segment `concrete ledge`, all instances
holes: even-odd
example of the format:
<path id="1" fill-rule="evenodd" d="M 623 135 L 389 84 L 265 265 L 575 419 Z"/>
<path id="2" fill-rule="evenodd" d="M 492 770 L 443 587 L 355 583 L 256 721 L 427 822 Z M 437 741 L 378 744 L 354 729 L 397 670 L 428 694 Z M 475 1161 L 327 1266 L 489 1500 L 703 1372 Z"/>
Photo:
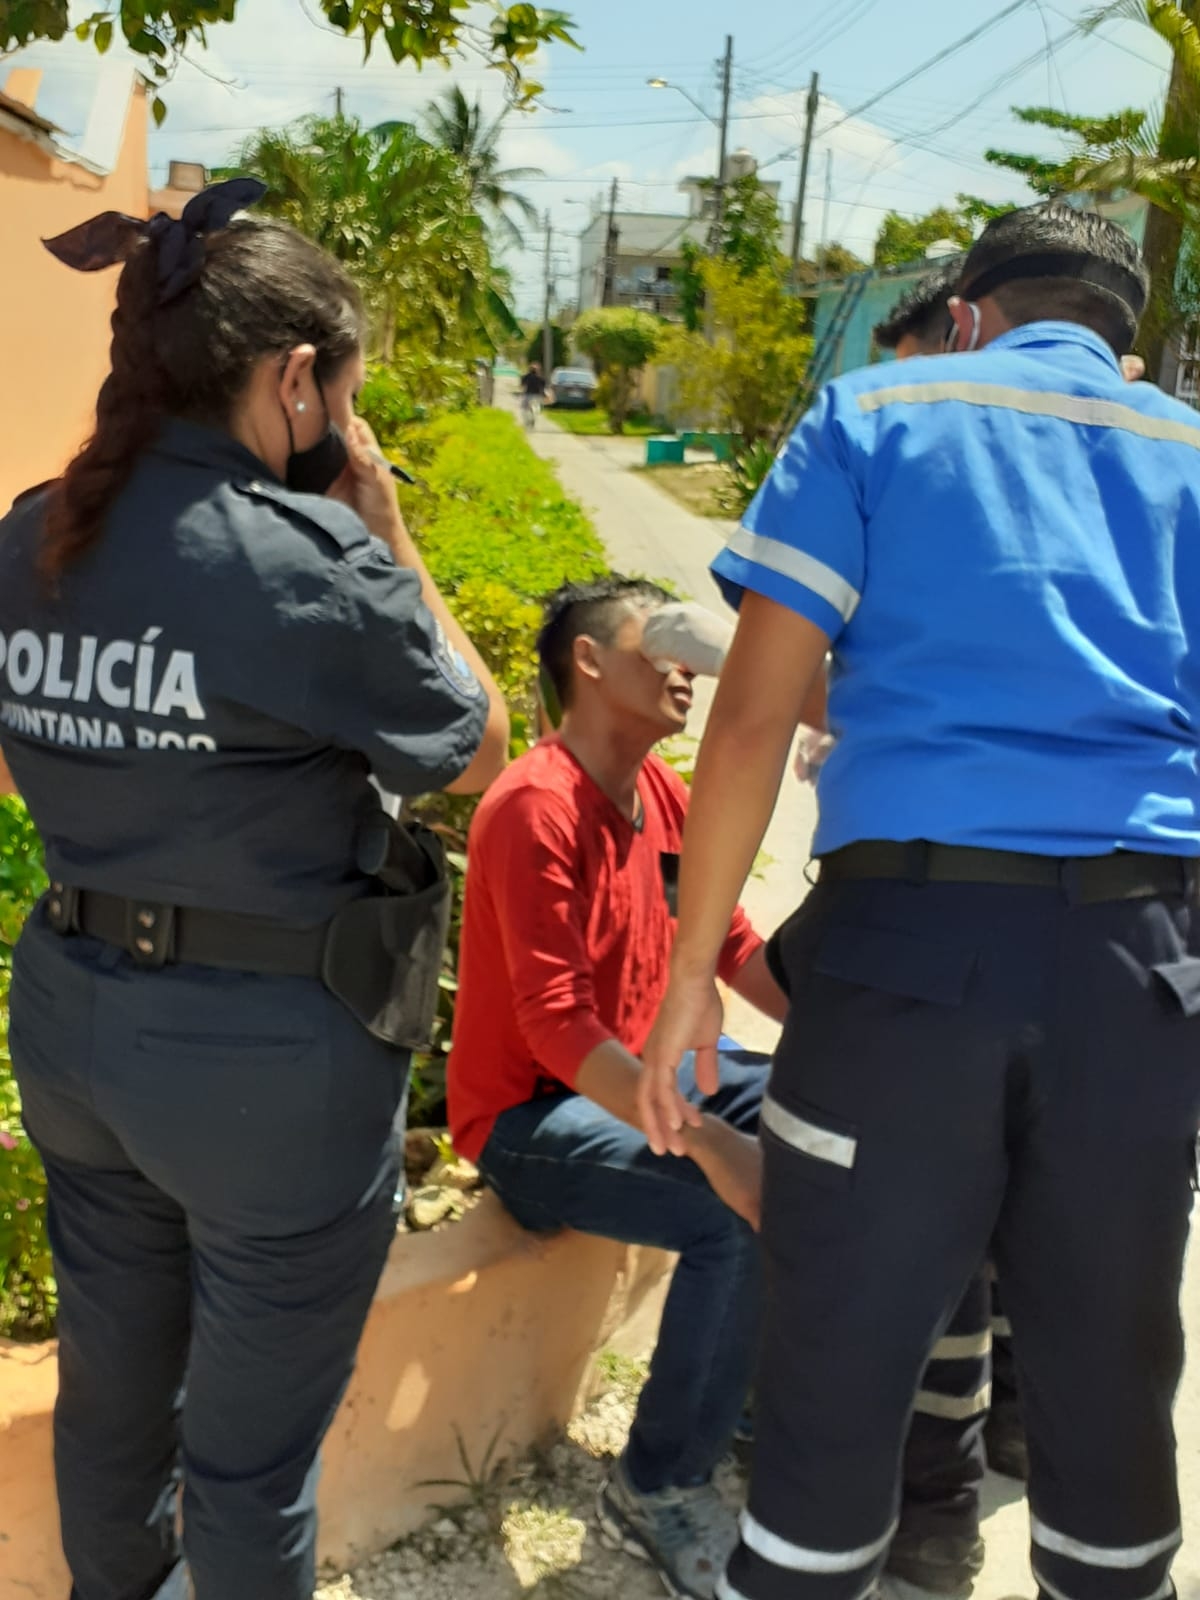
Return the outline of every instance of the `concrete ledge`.
<path id="1" fill-rule="evenodd" d="M 594 1355 L 603 1348 L 644 1351 L 652 1341 L 673 1260 L 660 1252 L 634 1249 L 571 1233 L 546 1238 L 523 1233 L 489 1193 L 462 1221 L 440 1232 L 397 1237 L 361 1345 L 357 1372 L 327 1440 L 321 1491 L 321 1560 L 342 1568 L 378 1552 L 426 1519 L 430 1502 L 448 1503 L 454 1491 L 421 1488 L 428 1479 L 462 1479 L 458 1437 L 475 1469 L 498 1436 L 497 1455 L 512 1455 L 561 1427 L 590 1396 Z M 0 1596 L 60 1600 L 69 1587 L 59 1541 L 52 1471 L 51 1420 L 57 1385 L 54 1345 L 20 1346 L 0 1341 Z"/>

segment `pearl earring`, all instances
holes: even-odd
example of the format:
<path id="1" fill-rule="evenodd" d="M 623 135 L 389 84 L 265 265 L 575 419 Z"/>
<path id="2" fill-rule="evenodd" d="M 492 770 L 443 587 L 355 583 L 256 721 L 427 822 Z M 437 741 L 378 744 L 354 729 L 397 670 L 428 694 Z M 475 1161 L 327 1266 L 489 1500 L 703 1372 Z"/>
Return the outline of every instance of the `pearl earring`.
<path id="1" fill-rule="evenodd" d="M 306 409 L 306 404 L 303 402 L 297 402 L 296 407 L 297 413 L 303 413 Z"/>

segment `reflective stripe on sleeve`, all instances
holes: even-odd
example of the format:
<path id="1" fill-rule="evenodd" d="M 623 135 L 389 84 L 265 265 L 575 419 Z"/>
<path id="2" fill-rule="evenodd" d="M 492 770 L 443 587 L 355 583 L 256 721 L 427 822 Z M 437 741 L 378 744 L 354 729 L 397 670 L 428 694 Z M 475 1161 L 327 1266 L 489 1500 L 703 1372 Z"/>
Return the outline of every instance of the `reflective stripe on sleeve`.
<path id="1" fill-rule="evenodd" d="M 803 551 L 764 535 L 758 535 L 740 526 L 728 537 L 727 546 L 734 554 L 807 588 L 829 604 L 846 622 L 850 620 L 861 598 L 859 591 L 831 567 Z"/>
<path id="2" fill-rule="evenodd" d="M 991 1397 L 991 1387 L 990 1382 L 971 1396 L 950 1396 L 923 1389 L 917 1392 L 915 1408 L 918 1413 L 944 1420 L 961 1421 L 981 1414 L 988 1409 Z"/>
<path id="3" fill-rule="evenodd" d="M 1014 386 L 964 381 L 943 381 L 924 384 L 903 384 L 858 395 L 859 411 L 869 414 L 896 403 L 927 404 L 954 402 L 1051 418 L 1078 425 L 1114 429 L 1157 441 L 1178 443 L 1200 450 L 1200 428 L 1176 420 L 1145 415 L 1131 406 L 1118 402 L 1061 393 L 1026 390 Z"/>
<path id="4" fill-rule="evenodd" d="M 768 1093 L 763 1098 L 760 1114 L 760 1122 L 785 1143 L 814 1158 L 848 1170 L 853 1168 L 856 1160 L 857 1140 L 851 1137 L 835 1133 L 789 1111 L 782 1106 Z"/>
<path id="5" fill-rule="evenodd" d="M 898 1522 L 892 1524 L 883 1536 L 871 1544 L 847 1551 L 824 1551 L 802 1546 L 786 1540 L 767 1529 L 747 1510 L 742 1513 L 740 1521 L 742 1540 L 748 1548 L 771 1564 L 786 1570 L 826 1574 L 853 1572 L 872 1563 L 888 1549 L 898 1527 Z"/>
<path id="6" fill-rule="evenodd" d="M 1087 1565 L 1116 1570 L 1133 1570 L 1160 1556 L 1178 1548 L 1182 1541 L 1182 1531 L 1178 1528 L 1162 1538 L 1133 1547 L 1106 1547 L 1086 1543 L 1051 1528 L 1031 1513 L 1031 1535 L 1034 1542 L 1043 1549 Z"/>
<path id="7" fill-rule="evenodd" d="M 991 1331 L 994 1337 L 1011 1338 L 1013 1333 L 1011 1322 L 1007 1317 L 997 1316 L 991 1320 Z"/>
<path id="8" fill-rule="evenodd" d="M 991 1332 L 986 1330 L 978 1334 L 946 1336 L 939 1340 L 932 1351 L 931 1360 L 952 1361 L 964 1360 L 987 1355 L 991 1347 Z"/>

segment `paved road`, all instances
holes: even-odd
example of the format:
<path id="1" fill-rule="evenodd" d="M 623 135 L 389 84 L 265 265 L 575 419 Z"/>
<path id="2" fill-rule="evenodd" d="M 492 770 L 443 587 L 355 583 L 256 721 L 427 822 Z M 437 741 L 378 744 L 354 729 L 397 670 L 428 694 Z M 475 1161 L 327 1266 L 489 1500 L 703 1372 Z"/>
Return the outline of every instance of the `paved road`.
<path id="1" fill-rule="evenodd" d="M 556 428 L 543 418 L 533 435 L 534 449 L 557 465 L 564 485 L 586 505 L 618 569 L 667 578 L 690 596 L 719 607 L 720 600 L 706 570 L 721 541 L 723 524 L 696 517 L 630 469 L 644 457 L 644 441 L 579 438 Z M 816 814 L 812 790 L 787 780 L 764 845 L 771 860 L 766 877 L 749 885 L 744 899 L 757 924 L 764 929 L 775 926 L 793 908 L 806 890 L 804 870 Z M 1011 1600 L 1034 1593 L 1027 1563 L 1028 1525 L 1023 1496 L 1018 1486 L 990 1475 L 986 1489 L 988 1561 L 975 1590 L 975 1600 Z M 1179 1600 L 1200 1600 L 1200 1360 L 1184 1380 L 1177 1417 L 1185 1532 L 1193 1521 L 1192 1538 L 1174 1567 Z M 770 1048 L 772 1029 L 748 1011 L 730 1012 L 730 1029 L 758 1048 Z M 1185 1287 L 1184 1315 L 1193 1349 L 1200 1349 L 1200 1268 L 1194 1268 Z M 692 733 L 700 734 L 711 699 L 711 685 L 698 694 Z M 1104 1396 L 1096 1396 L 1096 1413 L 1103 1418 Z"/>

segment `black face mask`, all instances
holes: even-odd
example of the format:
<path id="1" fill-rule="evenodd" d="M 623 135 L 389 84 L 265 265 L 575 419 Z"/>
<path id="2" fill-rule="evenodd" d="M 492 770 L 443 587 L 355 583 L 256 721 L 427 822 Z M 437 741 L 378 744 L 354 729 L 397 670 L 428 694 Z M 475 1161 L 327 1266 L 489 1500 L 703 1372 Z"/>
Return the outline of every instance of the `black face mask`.
<path id="1" fill-rule="evenodd" d="M 326 405 L 327 431 L 315 444 L 303 450 L 295 450 L 290 418 L 285 410 L 290 448 L 285 471 L 285 485 L 293 491 L 324 496 L 345 470 L 349 459 L 343 434 L 328 418 L 328 409 Z M 324 405 L 324 395 L 318 382 L 317 387 Z"/>

